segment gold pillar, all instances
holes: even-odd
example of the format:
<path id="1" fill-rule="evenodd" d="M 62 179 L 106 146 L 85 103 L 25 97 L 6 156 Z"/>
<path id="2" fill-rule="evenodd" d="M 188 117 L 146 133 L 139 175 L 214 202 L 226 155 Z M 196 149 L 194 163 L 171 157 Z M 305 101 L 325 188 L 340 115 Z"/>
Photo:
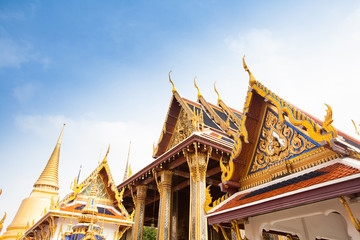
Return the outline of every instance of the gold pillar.
<path id="1" fill-rule="evenodd" d="M 206 182 L 205 182 L 207 166 L 212 149 L 211 147 L 205 148 L 207 147 L 202 148 L 199 152 L 200 146 L 198 143 L 193 143 L 194 149 L 193 151 L 188 150 L 184 150 L 184 154 L 187 160 L 190 172 L 190 202 L 189 225 L 189 240 L 208 240 L 208 231 L 207 220 L 203 209 L 203 205 L 205 200 L 205 196 Z"/>
<path id="2" fill-rule="evenodd" d="M 136 185 L 137 192 L 136 196 L 134 200 L 135 205 L 135 209 L 134 224 L 132 234 L 132 239 L 135 240 L 142 240 L 143 230 L 144 221 L 145 207 L 145 202 L 148 186 L 144 185 L 138 185 L 137 187 Z"/>
<path id="3" fill-rule="evenodd" d="M 172 197 L 172 193 L 171 189 L 172 179 L 173 172 L 172 172 L 168 170 L 164 170 L 160 172 L 160 184 L 157 179 L 157 174 L 155 170 L 154 172 L 155 178 L 158 188 L 160 195 L 159 212 L 158 217 L 158 221 L 157 240 L 169 240 L 170 238 L 170 225 L 172 205 L 171 203 Z"/>

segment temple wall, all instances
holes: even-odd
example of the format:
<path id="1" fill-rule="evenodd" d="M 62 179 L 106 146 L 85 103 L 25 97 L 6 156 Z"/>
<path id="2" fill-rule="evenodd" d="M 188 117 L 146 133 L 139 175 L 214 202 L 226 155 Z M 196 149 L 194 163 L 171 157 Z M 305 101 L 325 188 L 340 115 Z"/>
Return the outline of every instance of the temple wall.
<path id="1" fill-rule="evenodd" d="M 345 208 L 341 203 L 338 198 L 324 201 L 271 213 L 249 218 L 245 226 L 246 235 L 249 240 L 261 239 L 263 229 L 267 231 L 271 230 L 289 233 L 296 235 L 301 239 L 315 239 L 317 238 L 350 240 L 359 240 L 360 238 L 359 234 L 352 223 L 348 213 Z M 360 218 L 360 202 L 354 202 L 349 204 L 355 217 Z"/>

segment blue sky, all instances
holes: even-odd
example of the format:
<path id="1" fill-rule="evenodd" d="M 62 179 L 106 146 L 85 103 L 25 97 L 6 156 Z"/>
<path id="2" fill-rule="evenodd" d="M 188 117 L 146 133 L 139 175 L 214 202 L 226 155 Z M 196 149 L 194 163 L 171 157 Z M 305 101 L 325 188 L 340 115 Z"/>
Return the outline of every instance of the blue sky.
<path id="1" fill-rule="evenodd" d="M 216 104 L 216 96 L 212 87 L 215 80 L 223 100 L 230 106 L 242 110 L 249 78 L 242 68 L 241 58 L 245 53 L 248 65 L 256 78 L 280 96 L 322 120 L 325 113 L 325 102 L 333 107 L 334 125 L 345 132 L 353 134 L 351 118 L 360 124 L 360 114 L 357 110 L 360 69 L 360 5 L 358 1 L 213 1 L 0 1 L 0 151 L 1 155 L 0 186 L 3 190 L 0 200 L 0 213 L 6 210 L 9 214 L 5 224 L 10 223 L 22 199 L 29 196 L 33 185 L 48 160 L 61 129 L 62 123 L 67 123 L 64 134 L 59 172 L 62 196 L 66 193 L 81 164 L 83 177 L 91 172 L 111 144 L 109 161 L 115 180 L 119 183 L 122 178 L 129 141 L 132 140 L 131 161 L 135 172 L 151 161 L 152 143 L 157 142 L 171 98 L 171 88 L 167 75 L 170 70 L 177 89 L 183 97 L 196 100 L 196 91 L 192 82 L 195 75 L 201 91 L 207 100 Z"/>

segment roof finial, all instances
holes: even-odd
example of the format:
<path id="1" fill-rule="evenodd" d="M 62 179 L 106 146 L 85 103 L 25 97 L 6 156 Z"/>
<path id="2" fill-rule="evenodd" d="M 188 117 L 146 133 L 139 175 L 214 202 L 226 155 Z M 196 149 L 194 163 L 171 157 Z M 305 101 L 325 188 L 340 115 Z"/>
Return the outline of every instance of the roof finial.
<path id="1" fill-rule="evenodd" d="M 172 80 L 171 81 L 171 76 L 170 75 L 172 71 L 171 69 L 169 72 L 169 80 L 173 87 L 172 92 L 173 93 L 177 92 L 176 91 L 175 86 Z"/>
<path id="2" fill-rule="evenodd" d="M 110 148 L 110 144 L 109 144 L 106 154 L 103 160 L 103 163 L 107 163 L 107 158 Z"/>
<path id="3" fill-rule="evenodd" d="M 352 122 L 355 128 L 355 131 L 357 135 L 360 135 L 359 131 L 354 121 L 351 119 Z"/>
<path id="4" fill-rule="evenodd" d="M 125 181 L 129 176 L 128 172 L 129 166 L 129 161 L 130 151 L 131 145 L 131 141 L 129 142 L 129 146 L 127 160 L 125 168 L 124 176 L 123 181 Z"/>
<path id="5" fill-rule="evenodd" d="M 220 100 L 220 96 L 216 88 L 216 80 L 214 83 L 214 89 L 217 94 L 218 97 L 217 102 L 219 103 L 221 99 Z"/>
<path id="6" fill-rule="evenodd" d="M 196 83 L 196 75 L 194 79 L 194 84 L 197 89 L 198 93 L 197 97 L 200 98 L 201 96 L 200 90 L 199 89 Z"/>
<path id="7" fill-rule="evenodd" d="M 0 234 L 3 228 L 3 224 L 6 218 L 6 211 L 3 217 L 0 222 Z"/>
<path id="8" fill-rule="evenodd" d="M 82 165 L 80 165 L 78 176 L 76 179 L 77 183 L 79 182 L 81 170 L 82 169 Z"/>
<path id="9" fill-rule="evenodd" d="M 245 62 L 245 54 L 243 57 L 243 66 L 246 72 L 247 71 L 248 73 L 250 78 L 249 81 L 249 85 L 252 86 L 256 83 L 256 80 L 250 71 Z"/>

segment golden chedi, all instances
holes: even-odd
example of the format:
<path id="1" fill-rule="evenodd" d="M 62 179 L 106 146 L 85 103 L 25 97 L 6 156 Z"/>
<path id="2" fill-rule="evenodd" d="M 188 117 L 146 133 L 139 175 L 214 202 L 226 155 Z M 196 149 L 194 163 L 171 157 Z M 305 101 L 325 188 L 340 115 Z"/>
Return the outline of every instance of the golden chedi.
<path id="1" fill-rule="evenodd" d="M 19 234 L 23 234 L 26 230 L 27 224 L 28 222 L 32 222 L 41 216 L 41 214 L 45 209 L 49 209 L 52 201 L 55 202 L 58 200 L 59 196 L 58 171 L 60 149 L 65 123 L 60 135 L 57 143 L 43 171 L 38 179 L 33 186 L 33 190 L 28 198 L 24 199 L 21 204 L 12 222 L 8 227 L 6 232 L 0 237 L 0 239 L 17 239 Z"/>

